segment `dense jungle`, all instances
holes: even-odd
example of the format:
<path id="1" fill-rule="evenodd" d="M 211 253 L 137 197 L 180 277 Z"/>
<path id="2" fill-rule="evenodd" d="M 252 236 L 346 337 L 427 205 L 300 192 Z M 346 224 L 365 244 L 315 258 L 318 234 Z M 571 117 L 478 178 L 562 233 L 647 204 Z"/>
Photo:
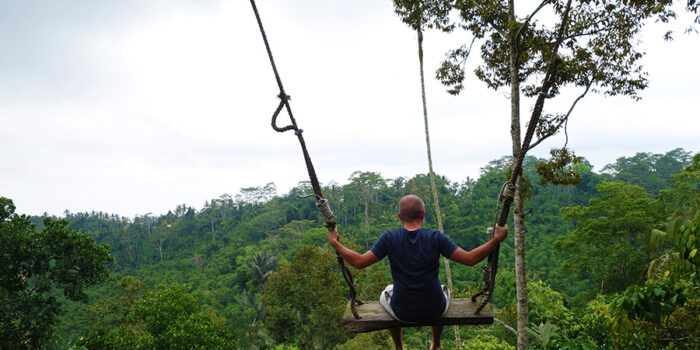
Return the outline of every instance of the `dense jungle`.
<path id="1" fill-rule="evenodd" d="M 131 218 L 99 212 L 67 213 L 60 217 L 18 215 L 11 200 L 3 197 L 0 215 L 2 304 L 0 348 L 99 349 L 157 348 L 162 349 L 391 349 L 391 342 L 386 332 L 347 334 L 340 324 L 349 293 L 338 268 L 314 200 L 296 197 L 311 192 L 308 182 L 301 182 L 287 193 L 279 194 L 273 182 L 208 200 L 199 211 L 185 203 L 164 214 L 147 213 Z M 679 148 L 663 154 L 642 153 L 620 158 L 596 172 L 584 158 L 571 168 L 580 179 L 578 185 L 543 185 L 534 167 L 543 160 L 529 157 L 524 168 L 526 188 L 526 232 L 530 349 L 692 349 L 700 346 L 700 285 L 696 236 L 700 230 L 700 156 Z M 335 213 L 343 240 L 358 251 L 367 251 L 383 231 L 398 227 L 397 200 L 405 194 L 417 194 L 426 201 L 426 227 L 436 226 L 429 180 L 426 174 L 388 179 L 373 171 L 355 171 L 344 184 L 328 183 L 323 188 Z M 489 239 L 485 229 L 493 224 L 497 196 L 509 170 L 510 157 L 503 157 L 483 166 L 480 177 L 453 181 L 438 175 L 437 180 L 445 233 L 462 248 L 471 249 Z M 512 237 L 501 245 L 498 277 L 492 304 L 497 321 L 492 325 L 459 327 L 463 349 L 514 349 L 515 301 Z M 374 300 L 391 278 L 387 261 L 362 270 L 352 269 L 360 300 Z M 452 263 L 453 296 L 467 297 L 480 287 L 482 263 L 471 268 Z M 425 348 L 430 342 L 429 328 L 409 328 L 404 335 L 408 349 Z M 453 333 L 444 332 L 444 348 L 455 348 Z"/>

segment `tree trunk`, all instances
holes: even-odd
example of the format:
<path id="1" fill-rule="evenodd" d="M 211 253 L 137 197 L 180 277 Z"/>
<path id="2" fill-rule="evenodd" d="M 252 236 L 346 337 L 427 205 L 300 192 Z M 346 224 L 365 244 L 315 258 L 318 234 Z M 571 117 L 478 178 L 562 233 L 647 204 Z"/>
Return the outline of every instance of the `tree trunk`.
<path id="1" fill-rule="evenodd" d="M 515 263 L 516 285 L 517 316 L 518 334 L 517 333 L 518 343 L 518 350 L 523 350 L 527 348 L 528 344 L 528 302 L 527 279 L 527 272 L 525 254 L 525 225 L 523 213 L 523 202 L 522 177 L 518 177 L 517 183 L 517 187 L 514 198 L 514 219 Z"/>
<path id="2" fill-rule="evenodd" d="M 517 350 L 525 350 L 528 346 L 528 306 L 527 283 L 524 237 L 525 233 L 523 210 L 523 197 L 522 176 L 518 176 L 514 198 L 514 233 L 515 255 L 516 292 L 517 314 Z M 511 130 L 513 161 L 513 168 L 521 151 L 520 108 L 520 95 L 519 64 L 518 59 L 519 53 L 516 20 L 514 13 L 514 0 L 508 0 L 509 9 L 510 37 L 509 61 L 510 65 L 511 99 Z"/>
<path id="3" fill-rule="evenodd" d="M 435 213 L 439 230 L 444 233 L 444 229 L 442 221 L 438 195 L 436 187 L 434 171 L 433 172 L 432 158 L 429 129 L 425 89 L 423 63 L 422 32 L 419 28 L 418 33 L 418 44 L 420 67 L 420 73 L 422 100 L 424 119 L 424 126 L 429 170 L 429 174 L 434 205 Z M 447 257 L 443 257 L 448 289 L 452 292 L 453 288 L 449 260 Z M 457 350 L 461 350 L 461 340 L 459 332 L 459 326 L 455 325 L 453 327 L 455 338 L 455 345 Z"/>
<path id="4" fill-rule="evenodd" d="M 210 223 L 212 235 L 212 241 L 215 241 L 215 235 L 214 222 L 213 218 L 210 217 Z"/>
<path id="5" fill-rule="evenodd" d="M 365 202 L 364 205 L 364 215 L 365 223 L 364 227 L 365 239 L 368 240 L 369 238 L 369 218 L 368 214 L 369 202 L 369 194 L 368 197 Z"/>

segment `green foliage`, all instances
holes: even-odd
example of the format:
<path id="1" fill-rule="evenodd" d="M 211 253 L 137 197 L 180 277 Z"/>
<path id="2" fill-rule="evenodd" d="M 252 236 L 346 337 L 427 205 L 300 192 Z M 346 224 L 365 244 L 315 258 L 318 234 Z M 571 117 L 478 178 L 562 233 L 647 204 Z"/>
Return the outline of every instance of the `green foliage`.
<path id="1" fill-rule="evenodd" d="M 580 89 L 583 93 L 572 102 L 566 113 L 540 113 L 537 122 L 537 136 L 529 148 L 534 148 L 545 139 L 554 135 L 564 128 L 575 106 L 589 91 L 613 96 L 624 95 L 639 99 L 638 91 L 645 89 L 648 84 L 641 60 L 645 53 L 638 50 L 637 44 L 642 27 L 650 20 L 665 22 L 675 17 L 670 0 L 660 1 L 647 0 L 630 2 L 625 0 L 585 1 L 543 1 L 534 8 L 513 1 L 491 0 L 429 1 L 393 0 L 395 11 L 402 21 L 419 32 L 425 28 L 436 28 L 446 31 L 462 29 L 470 34 L 468 40 L 447 53 L 435 76 L 448 88 L 448 93 L 456 95 L 464 90 L 467 62 L 477 40 L 480 47 L 481 62 L 474 71 L 476 77 L 494 90 L 509 87 L 513 129 L 520 133 L 520 94 L 553 98 L 566 86 Z M 575 184 L 580 180 L 569 164 L 573 162 L 560 154 L 551 161 L 540 165 L 541 181 L 563 184 Z M 540 81 L 550 68 L 550 62 L 555 56 L 560 63 L 547 92 Z M 686 7 L 691 11 L 698 11 L 694 1 Z M 561 153 L 565 150 L 553 150 Z"/>
<path id="2" fill-rule="evenodd" d="M 582 157 L 578 157 L 571 151 L 566 148 L 559 149 L 552 149 L 550 153 L 552 157 L 549 161 L 545 162 L 543 161 L 536 164 L 535 168 L 537 172 L 541 177 L 540 184 L 544 185 L 548 183 L 556 185 L 578 185 L 581 181 L 581 175 L 575 171 L 575 165 L 580 163 L 583 159 Z"/>
<path id="3" fill-rule="evenodd" d="M 426 1 L 404 0 L 393 0 L 395 8 L 395 12 L 402 20 L 406 24 L 410 26 L 413 30 L 428 28 L 438 28 L 448 32 L 453 29 L 454 25 L 449 24 L 449 20 L 448 16 L 451 9 L 449 5 L 451 1 L 440 0 Z"/>
<path id="4" fill-rule="evenodd" d="M 335 350 L 363 350 L 367 349 L 386 350 L 390 350 L 394 348 L 393 343 L 385 330 L 380 332 L 360 333 L 355 336 L 344 343 L 337 346 Z"/>
<path id="5" fill-rule="evenodd" d="M 573 274 L 575 278 L 587 279 L 594 283 L 593 287 L 603 293 L 621 291 L 628 285 L 635 283 L 642 277 L 648 263 L 658 251 L 658 247 L 651 244 L 651 230 L 662 221 L 659 204 L 648 197 L 642 187 L 620 183 L 604 183 L 596 186 L 601 198 L 592 198 L 587 207 L 578 206 L 561 208 L 564 216 L 575 221 L 576 229 L 572 234 L 558 239 L 555 244 L 556 248 L 568 256 L 563 265 L 564 270 Z"/>
<path id="6" fill-rule="evenodd" d="M 631 286 L 614 298 L 612 304 L 615 315 L 613 328 L 617 333 L 616 341 L 621 347 L 638 347 L 638 339 L 645 339 L 647 343 L 666 346 L 671 344 L 683 348 L 695 348 L 700 347 L 700 307 L 700 278 L 698 272 L 700 260 L 697 256 L 698 247 L 697 236 L 700 232 L 700 191 L 696 191 L 689 201 L 687 213 L 680 209 L 669 220 L 667 235 L 674 241 L 673 252 L 665 255 L 676 255 L 676 259 L 670 260 L 670 265 L 663 278 L 657 279 L 654 275 L 641 286 Z M 684 171 L 685 175 L 691 178 L 696 169 L 694 163 Z M 684 189 L 676 187 L 680 193 Z"/>
<path id="7" fill-rule="evenodd" d="M 561 343 L 566 335 L 564 332 L 554 332 L 556 329 L 567 330 L 571 329 L 575 324 L 575 318 L 573 313 L 566 304 L 565 295 L 553 289 L 546 282 L 539 280 L 527 282 L 528 290 L 528 305 L 529 311 L 528 316 L 530 325 L 540 325 L 532 327 L 529 331 L 539 340 L 541 344 L 545 349 L 550 340 L 554 343 Z M 514 283 L 514 274 L 509 271 L 505 271 L 499 274 L 504 276 L 502 278 L 512 281 L 503 287 L 511 301 L 500 310 L 497 317 L 507 323 L 516 324 L 516 309 Z"/>
<path id="8" fill-rule="evenodd" d="M 541 346 L 546 350 L 549 343 L 557 328 L 552 324 L 548 322 L 546 323 L 541 323 L 537 326 L 532 326 L 528 328 L 528 333 L 536 339 L 537 339 Z"/>
<path id="9" fill-rule="evenodd" d="M 515 347 L 493 336 L 487 335 L 477 335 L 477 336 L 462 343 L 462 347 L 465 349 L 472 349 L 495 350 L 514 350 Z"/>
<path id="10" fill-rule="evenodd" d="M 271 255 L 264 251 L 259 250 L 254 252 L 250 258 L 245 263 L 251 272 L 253 282 L 256 288 L 260 288 L 267 280 L 268 276 L 274 271 L 277 261 L 277 257 Z"/>
<path id="11" fill-rule="evenodd" d="M 88 337 L 81 338 L 77 344 L 93 349 L 236 349 L 236 343 L 231 333 L 222 327 L 221 320 L 214 316 L 199 312 L 197 297 L 185 292 L 182 286 L 176 285 L 168 287 L 161 286 L 151 291 L 144 291 L 144 286 L 138 279 L 126 277 L 120 281 L 121 295 L 115 299 L 104 299 L 91 311 L 96 322 Z"/>
<path id="12" fill-rule="evenodd" d="M 117 263 L 112 266 L 116 281 L 127 275 L 138 276 L 139 283 L 118 287 L 115 282 L 84 290 L 93 299 L 102 297 L 88 307 L 78 303 L 63 303 L 66 314 L 58 325 L 57 337 L 46 347 L 63 348 L 72 345 L 77 337 L 95 333 L 96 329 L 117 329 L 138 300 L 155 285 L 187 284 L 198 299 L 198 313 L 215 316 L 217 326 L 234 333 L 238 349 L 270 349 L 279 344 L 275 332 L 268 331 L 276 316 L 267 313 L 260 290 L 275 269 L 289 271 L 296 252 L 304 245 L 327 247 L 323 224 L 313 200 L 296 198 L 296 194 L 309 193 L 308 182 L 302 182 L 287 194 L 276 196 L 269 186 L 248 188 L 244 194 L 214 198 L 199 212 L 182 204 L 165 215 L 144 215 L 131 219 L 100 213 L 67 213 L 69 227 L 92 236 L 99 243 L 108 243 Z M 547 347 L 561 349 L 613 348 L 613 333 L 608 321 L 614 317 L 605 298 L 591 300 L 599 289 L 599 283 L 560 267 L 573 256 L 553 248 L 555 240 L 568 238 L 585 218 L 562 218 L 560 207 L 589 207 L 593 197 L 602 202 L 604 196 L 596 189 L 607 177 L 594 171 L 586 160 L 572 166 L 582 182 L 576 186 L 542 185 L 534 167 L 541 159 L 526 156 L 523 173 L 530 178 L 532 196 L 524 202 L 528 213 L 528 274 L 533 281 L 528 284 L 532 325 L 549 322 L 558 328 Z M 432 207 L 428 175 L 421 174 L 408 178 L 387 179 L 376 173 L 356 172 L 350 183 L 342 185 L 332 183 L 322 189 L 336 214 L 344 244 L 362 252 L 370 248 L 381 232 L 401 225 L 396 216 L 398 199 L 408 193 L 423 194 L 427 207 Z M 496 197 L 511 164 L 511 157 L 503 157 L 486 164 L 479 178 L 452 182 L 442 176 L 436 177 L 446 234 L 465 249 L 471 249 L 488 240 L 486 230 L 493 222 Z M 623 200 L 616 205 L 620 207 L 609 219 L 623 226 L 626 208 L 645 218 L 675 216 L 680 209 L 684 216 L 677 223 L 689 227 L 691 200 L 699 188 L 697 167 L 689 166 L 685 171 L 672 176 L 671 184 L 660 191 L 659 200 L 645 199 L 638 202 L 653 202 L 653 215 L 631 207 Z M 513 255 L 512 241 L 501 244 L 500 270 L 492 305 L 499 311 L 497 317 L 508 324 L 515 325 Z M 673 225 L 651 225 L 658 234 L 643 237 L 640 249 L 645 261 L 657 260 L 653 279 L 658 280 L 668 271 L 673 276 L 676 264 L 656 257 L 678 255 Z M 360 300 L 373 300 L 390 279 L 388 262 L 383 262 L 359 271 L 352 270 Z M 279 345 L 302 348 L 301 337 L 329 327 L 313 326 L 322 323 L 313 312 L 333 314 L 323 309 L 301 310 L 309 315 L 301 318 L 291 302 L 281 310 L 295 320 L 302 319 L 307 330 L 290 326 L 291 339 Z M 452 265 L 454 296 L 465 297 L 479 287 L 481 268 Z M 340 282 L 328 284 L 339 297 L 325 303 L 341 310 L 346 305 L 347 291 L 332 253 L 322 265 L 329 277 Z M 486 327 L 461 327 L 462 339 L 470 339 L 486 332 L 506 343 L 515 344 L 515 337 L 502 326 Z M 404 339 L 409 349 L 426 347 L 430 329 L 405 329 Z M 376 337 L 355 337 L 343 346 L 354 347 L 387 340 L 386 333 L 378 332 Z M 692 325 L 692 298 L 673 315 Z M 605 284 L 618 284 L 622 290 L 644 277 L 641 265 L 638 279 L 623 280 L 613 274 Z M 327 335 L 327 344 L 313 339 L 313 346 L 332 348 L 348 339 L 341 332 L 341 338 Z M 291 299 L 293 279 L 278 289 Z M 435 227 L 436 219 L 429 211 L 426 226 Z M 312 263 L 300 263 L 298 269 L 317 269 Z M 445 349 L 455 346 L 445 332 Z M 43 218 L 30 218 L 41 230 Z M 534 338 L 530 347 L 542 348 Z M 635 321 L 635 329 L 641 330 L 641 323 Z M 634 176 L 656 176 L 641 172 Z M 123 290 L 130 287 L 133 297 Z M 158 234 L 164 238 L 160 247 Z"/>
<path id="13" fill-rule="evenodd" d="M 530 324 L 546 324 L 550 323 L 560 328 L 568 328 L 573 321 L 573 315 L 571 311 L 565 304 L 565 296 L 561 293 L 554 290 L 544 281 L 539 280 L 528 282 L 528 291 L 529 301 L 528 306 L 530 310 L 529 315 Z"/>
<path id="14" fill-rule="evenodd" d="M 82 234 L 69 229 L 67 220 L 57 220 L 46 218 L 41 229 L 37 230 L 27 216 L 15 214 L 15 206 L 11 200 L 0 196 L 0 335 L 0 348 L 24 348 L 35 349 L 44 348 L 53 334 L 61 304 L 55 296 L 55 291 L 61 289 L 66 299 L 86 303 L 88 298 L 84 291 L 86 287 L 106 281 L 108 275 L 107 265 L 112 261 L 106 245 L 96 244 L 88 234 Z"/>
<path id="15" fill-rule="evenodd" d="M 667 207 L 670 214 L 674 219 L 670 221 L 668 229 L 672 231 L 677 230 L 682 223 L 687 225 L 689 216 L 692 216 L 691 208 L 698 208 L 698 192 L 700 192 L 700 152 L 692 158 L 691 164 L 686 167 L 682 172 L 671 176 L 672 187 L 659 191 L 659 198 Z"/>
<path id="16" fill-rule="evenodd" d="M 342 341 L 346 336 L 341 327 L 340 321 L 345 306 L 343 290 L 337 270 L 334 254 L 327 250 L 321 250 L 313 246 L 305 246 L 298 250 L 291 262 L 281 261 L 276 272 L 270 275 L 263 289 L 262 301 L 267 313 L 265 325 L 274 339 L 281 343 L 295 344 L 301 349 L 327 348 Z"/>
<path id="17" fill-rule="evenodd" d="M 629 321 L 629 319 L 641 319 L 653 323 L 659 324 L 664 320 L 680 306 L 683 305 L 690 299 L 697 295 L 697 281 L 691 281 L 682 279 L 678 280 L 674 280 L 670 278 L 665 278 L 660 281 L 653 281 L 647 280 L 643 286 L 632 285 L 623 292 L 616 296 L 612 304 L 613 310 L 617 313 L 623 313 L 625 317 L 617 319 L 623 323 Z M 628 322 L 627 326 L 631 326 Z"/>
<path id="18" fill-rule="evenodd" d="M 613 346 L 611 335 L 611 328 L 610 324 L 612 317 L 610 306 L 602 295 L 598 295 L 595 299 L 590 300 L 582 309 L 578 310 L 575 318 L 575 322 L 569 330 L 568 337 L 582 342 L 589 342 L 595 345 L 595 348 L 612 348 Z"/>
<path id="19" fill-rule="evenodd" d="M 643 286 L 632 286 L 614 298 L 612 304 L 612 308 L 615 314 L 612 325 L 615 343 L 621 348 L 657 348 L 674 344 L 678 347 L 691 349 L 700 347 L 700 320 L 698 316 L 700 312 L 700 281 L 694 276 L 691 280 L 666 278 L 660 281 L 646 281 Z"/>
<path id="20" fill-rule="evenodd" d="M 690 153 L 678 148 L 663 154 L 655 154 L 644 152 L 637 153 L 632 157 L 621 157 L 617 159 L 615 163 L 609 164 L 602 169 L 609 177 L 611 181 L 617 181 L 644 187 L 648 193 L 654 196 L 658 195 L 661 190 L 669 188 L 673 181 L 672 175 L 676 176 L 676 181 L 680 180 L 676 174 L 680 173 L 685 167 L 689 165 L 690 157 Z"/>
<path id="21" fill-rule="evenodd" d="M 295 346 L 292 346 L 284 344 L 279 344 L 272 350 L 297 350 L 299 349 Z"/>

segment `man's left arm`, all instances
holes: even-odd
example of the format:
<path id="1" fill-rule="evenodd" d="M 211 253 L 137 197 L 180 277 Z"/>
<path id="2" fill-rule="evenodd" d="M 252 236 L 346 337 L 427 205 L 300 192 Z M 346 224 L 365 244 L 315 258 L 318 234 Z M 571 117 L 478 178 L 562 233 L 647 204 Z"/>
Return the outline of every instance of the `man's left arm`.
<path id="1" fill-rule="evenodd" d="M 339 234 L 336 227 L 333 231 L 327 230 L 327 238 L 332 247 L 342 256 L 344 260 L 357 269 L 361 269 L 380 261 L 372 251 L 368 251 L 364 254 L 360 254 L 357 252 L 344 246 L 343 244 L 339 242 Z"/>

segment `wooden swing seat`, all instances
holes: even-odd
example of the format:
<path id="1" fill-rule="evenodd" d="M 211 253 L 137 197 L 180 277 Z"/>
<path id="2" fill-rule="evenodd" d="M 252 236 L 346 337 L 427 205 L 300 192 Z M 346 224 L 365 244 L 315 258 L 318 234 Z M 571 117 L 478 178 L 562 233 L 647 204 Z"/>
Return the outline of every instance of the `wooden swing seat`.
<path id="1" fill-rule="evenodd" d="M 456 298 L 450 300 L 450 305 L 445 316 L 437 320 L 414 323 L 406 323 L 395 320 L 391 316 L 378 301 L 366 302 L 364 304 L 356 306 L 356 310 L 361 318 L 356 320 L 350 309 L 350 303 L 349 303 L 343 316 L 342 323 L 345 330 L 351 333 L 361 333 L 399 327 L 414 327 L 440 325 L 470 325 L 493 324 L 493 312 L 490 305 L 486 305 L 479 315 L 474 315 L 474 312 L 478 306 L 480 301 L 473 302 L 468 298 Z"/>

